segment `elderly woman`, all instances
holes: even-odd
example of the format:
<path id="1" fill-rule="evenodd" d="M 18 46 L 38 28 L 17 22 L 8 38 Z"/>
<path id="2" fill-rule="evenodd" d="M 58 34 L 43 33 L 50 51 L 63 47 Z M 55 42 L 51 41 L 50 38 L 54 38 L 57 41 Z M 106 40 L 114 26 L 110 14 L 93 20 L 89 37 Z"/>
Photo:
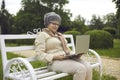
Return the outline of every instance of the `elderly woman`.
<path id="1" fill-rule="evenodd" d="M 35 40 L 35 50 L 37 54 L 36 58 L 41 61 L 43 61 L 47 62 L 49 67 L 47 67 L 51 70 L 56 71 L 69 73 L 74 75 L 73 78 L 73 80 L 92 80 L 92 70 L 89 64 L 88 64 L 82 60 L 78 58 L 78 59 L 75 60 L 69 59 L 65 56 L 68 55 L 73 54 L 71 50 L 66 46 L 67 42 L 64 37 L 63 37 L 61 33 L 57 32 L 58 29 L 61 23 L 61 17 L 57 14 L 54 12 L 49 12 L 44 15 L 44 24 L 46 28 L 43 29 L 42 32 L 39 33 Z"/>

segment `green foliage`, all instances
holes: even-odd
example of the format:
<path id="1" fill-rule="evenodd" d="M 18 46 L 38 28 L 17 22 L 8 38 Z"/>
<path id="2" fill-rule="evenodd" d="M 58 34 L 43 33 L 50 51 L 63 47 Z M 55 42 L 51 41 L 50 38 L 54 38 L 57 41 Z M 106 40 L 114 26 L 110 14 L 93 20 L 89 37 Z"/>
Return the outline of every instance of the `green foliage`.
<path id="1" fill-rule="evenodd" d="M 63 78 L 57 79 L 58 80 L 73 80 L 73 75 L 70 75 Z"/>
<path id="2" fill-rule="evenodd" d="M 84 34 L 90 35 L 90 48 L 97 48 L 106 49 L 114 47 L 113 46 L 113 40 L 112 35 L 108 32 L 101 30 L 91 30 L 93 31 L 89 31 Z"/>
<path id="3" fill-rule="evenodd" d="M 114 13 L 110 13 L 105 16 L 104 17 L 103 21 L 104 19 L 104 26 L 103 30 L 110 32 L 114 37 L 116 37 L 118 33 L 118 29 L 119 31 L 117 24 L 117 19 L 115 14 Z"/>
<path id="4" fill-rule="evenodd" d="M 79 15 L 78 15 L 72 23 L 71 27 L 72 31 L 74 29 L 77 31 L 81 32 L 83 34 L 86 30 L 87 32 L 88 28 L 85 24 L 85 19 Z"/>
<path id="5" fill-rule="evenodd" d="M 0 80 L 3 80 L 3 72 L 2 68 L 3 70 L 2 64 L 3 66 L 2 62 L 1 53 L 0 54 L 0 66 L 1 64 L 0 69 L 0 73 L 1 71 L 0 76 Z"/>
<path id="6" fill-rule="evenodd" d="M 94 49 L 102 56 L 106 56 L 112 58 L 120 58 L 120 53 L 119 55 L 120 51 L 120 39 L 114 39 L 114 47 L 110 49 Z"/>
<path id="7" fill-rule="evenodd" d="M 40 0 L 44 3 L 48 5 L 47 6 L 54 9 L 54 8 L 61 9 L 62 9 L 65 4 L 68 3 L 68 0 Z"/>
<path id="8" fill-rule="evenodd" d="M 5 40 L 6 44 L 6 46 L 15 46 L 28 45 L 34 45 L 34 43 L 35 39 L 18 39 L 16 40 L 12 39 L 10 40 Z"/>
<path id="9" fill-rule="evenodd" d="M 13 54 L 12 52 L 8 52 L 7 55 L 8 59 L 16 58 L 17 57 L 21 57 L 26 58 L 23 56 L 18 55 L 20 54 Z"/>
<path id="10" fill-rule="evenodd" d="M 35 28 L 44 28 L 44 14 L 47 14 L 45 13 L 53 11 L 55 12 L 61 16 L 62 17 L 62 21 L 65 22 L 60 25 L 63 26 L 68 26 L 70 23 L 70 13 L 68 9 L 68 11 L 63 9 L 63 6 L 68 3 L 68 0 L 56 0 L 58 1 L 54 0 L 40 0 L 42 1 L 38 0 L 22 0 L 22 7 L 14 18 L 15 22 L 15 32 L 13 33 L 20 33 L 18 34 L 25 33 L 28 31 L 32 31 Z M 61 28 L 63 28 L 62 26 Z"/>
<path id="11" fill-rule="evenodd" d="M 118 18 L 120 18 L 120 0 L 111 0 L 116 4 L 117 12 L 116 13 Z"/>
<path id="12" fill-rule="evenodd" d="M 103 28 L 103 30 L 108 32 L 114 36 L 116 33 L 115 29 L 114 29 L 110 27 L 105 27 L 107 28 Z"/>
<path id="13" fill-rule="evenodd" d="M 23 45 L 33 45 L 34 43 L 34 39 L 29 40 L 25 39 L 27 40 L 23 39 L 22 42 L 20 38 L 19 40 L 6 40 L 6 42 L 8 45 L 9 47 L 9 44 L 17 44 L 14 46 L 18 45 L 16 46 Z"/>
<path id="14" fill-rule="evenodd" d="M 76 40 L 76 35 L 80 35 L 81 33 L 77 31 L 67 31 L 63 33 L 66 34 L 72 34 L 74 39 L 75 42 Z"/>
<path id="15" fill-rule="evenodd" d="M 117 27 L 117 22 L 116 24 L 117 20 L 116 15 L 114 13 L 111 13 L 107 14 L 107 15 L 103 17 L 103 19 L 105 26 L 103 27 L 110 27 L 116 29 Z"/>
<path id="16" fill-rule="evenodd" d="M 114 77 L 106 74 L 104 74 L 103 76 L 102 74 L 102 79 L 100 80 L 116 80 L 118 79 Z M 97 71 L 93 70 L 93 80 L 99 80 L 99 73 Z"/>
<path id="17" fill-rule="evenodd" d="M 25 33 L 28 31 L 31 31 L 35 28 L 39 28 L 37 27 L 42 28 L 44 27 L 43 16 L 45 13 L 46 12 L 42 12 L 41 14 L 40 10 L 41 12 L 41 8 L 46 10 L 43 11 L 49 10 L 48 11 L 51 11 L 46 8 L 47 7 L 41 7 L 43 6 L 39 5 L 38 4 L 39 8 L 36 7 L 36 9 L 31 8 L 29 9 L 30 8 L 25 8 L 25 10 L 20 10 L 17 15 L 17 16 L 14 17 L 15 25 L 15 32 L 13 33 L 20 33 L 18 34 Z"/>
<path id="18" fill-rule="evenodd" d="M 10 34 L 12 30 L 13 20 L 12 15 L 8 12 L 9 11 L 5 9 L 5 4 L 4 0 L 3 0 L 1 5 L 0 14 L 0 31 L 1 29 L 0 33 L 5 34 Z"/>
<path id="19" fill-rule="evenodd" d="M 111 0 L 115 3 L 116 7 L 117 11 L 116 10 L 116 14 L 117 22 L 116 20 L 117 26 L 117 37 L 120 38 L 120 0 Z"/>
<path id="20" fill-rule="evenodd" d="M 40 61 L 32 61 L 31 64 L 34 68 L 44 67 L 47 66 L 47 63 Z"/>
<path id="21" fill-rule="evenodd" d="M 98 17 L 95 15 L 93 15 L 91 21 L 90 22 L 90 26 L 89 24 L 90 28 L 90 29 L 95 30 L 93 29 L 100 30 L 103 28 L 103 25 L 104 27 L 102 19 L 98 16 Z"/>

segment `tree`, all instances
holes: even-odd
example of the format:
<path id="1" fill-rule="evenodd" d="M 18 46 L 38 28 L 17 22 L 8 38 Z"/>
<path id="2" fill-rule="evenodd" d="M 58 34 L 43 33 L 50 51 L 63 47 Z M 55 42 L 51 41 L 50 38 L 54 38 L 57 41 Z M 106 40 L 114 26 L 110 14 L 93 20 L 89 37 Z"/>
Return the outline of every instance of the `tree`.
<path id="1" fill-rule="evenodd" d="M 68 0 L 40 0 L 49 7 L 54 10 L 54 9 L 63 10 L 63 6 L 68 3 L 69 3 Z"/>
<path id="2" fill-rule="evenodd" d="M 112 0 L 116 5 L 117 12 L 116 12 L 117 24 L 117 34 L 120 39 L 120 0 Z"/>
<path id="3" fill-rule="evenodd" d="M 65 26 L 71 25 L 70 24 L 70 17 L 73 15 L 69 12 L 71 11 L 67 9 L 65 11 L 64 6 L 64 5 L 69 3 L 69 1 L 67 0 L 42 0 L 42 2 L 48 6 L 50 8 L 61 16 L 62 20 L 63 23 L 62 23 L 61 27 L 64 27 L 62 29 L 66 27 Z"/>
<path id="4" fill-rule="evenodd" d="M 44 28 L 44 23 L 43 18 L 44 20 L 44 14 L 48 12 L 53 11 L 57 13 L 62 17 L 62 21 L 65 22 L 60 26 L 67 26 L 69 24 L 70 20 L 69 13 L 70 15 L 70 13 L 63 9 L 63 4 L 64 6 L 67 2 L 67 0 L 22 0 L 22 7 L 19 11 L 15 17 L 15 22 L 16 32 L 14 33 L 25 33 L 29 30 L 31 30 L 35 28 Z M 62 30 L 65 28 L 60 29 Z"/>
<path id="5" fill-rule="evenodd" d="M 115 14 L 114 13 L 111 13 L 107 14 L 107 15 L 103 17 L 104 23 L 104 30 L 105 30 L 111 33 L 112 34 L 114 35 L 112 36 L 116 36 L 117 30 L 117 19 Z"/>
<path id="6" fill-rule="evenodd" d="M 90 26 L 89 24 L 90 28 L 90 29 L 101 30 L 103 27 L 104 26 L 103 23 L 102 19 L 98 16 L 98 17 L 95 15 L 93 15 L 91 21 L 90 22 Z"/>
<path id="7" fill-rule="evenodd" d="M 87 26 L 85 24 L 85 19 L 79 15 L 74 19 L 74 21 L 72 23 L 72 27 L 70 27 L 74 30 L 81 32 L 82 34 L 87 30 Z"/>
<path id="8" fill-rule="evenodd" d="M 13 20 L 12 15 L 8 14 L 10 13 L 5 9 L 5 1 L 3 0 L 2 3 L 0 13 L 0 22 L 1 32 L 2 34 L 6 34 L 11 33 L 11 29 L 13 29 L 11 27 L 13 23 Z"/>
<path id="9" fill-rule="evenodd" d="M 107 14 L 107 15 L 103 17 L 103 21 L 105 25 L 105 27 L 110 27 L 116 29 L 117 27 L 117 23 L 116 25 L 117 20 L 115 14 L 114 13 L 111 13 Z"/>
<path id="10" fill-rule="evenodd" d="M 111 1 L 115 2 L 117 11 L 116 14 L 117 12 L 117 18 L 120 18 L 120 0 L 113 0 Z"/>

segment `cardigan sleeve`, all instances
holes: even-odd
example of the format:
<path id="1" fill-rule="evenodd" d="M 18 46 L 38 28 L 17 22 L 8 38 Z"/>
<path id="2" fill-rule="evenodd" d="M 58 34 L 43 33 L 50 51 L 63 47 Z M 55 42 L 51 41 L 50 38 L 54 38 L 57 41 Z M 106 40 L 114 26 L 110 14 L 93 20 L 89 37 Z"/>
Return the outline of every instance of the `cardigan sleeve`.
<path id="1" fill-rule="evenodd" d="M 36 56 L 37 59 L 45 62 L 52 62 L 53 58 L 53 55 L 51 54 L 49 54 L 45 52 L 46 48 L 45 45 L 46 43 L 45 42 L 48 36 L 46 33 L 42 32 L 40 32 L 36 38 L 35 41 L 35 51 L 37 55 Z"/>

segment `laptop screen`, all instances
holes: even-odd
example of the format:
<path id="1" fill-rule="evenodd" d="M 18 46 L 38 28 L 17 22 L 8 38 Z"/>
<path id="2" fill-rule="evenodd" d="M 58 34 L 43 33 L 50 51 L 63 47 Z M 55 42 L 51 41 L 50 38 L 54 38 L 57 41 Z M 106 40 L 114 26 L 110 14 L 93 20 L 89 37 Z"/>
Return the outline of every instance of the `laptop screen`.
<path id="1" fill-rule="evenodd" d="M 87 52 L 89 49 L 90 36 L 88 35 L 77 35 L 76 38 L 76 53 L 87 53 Z"/>

